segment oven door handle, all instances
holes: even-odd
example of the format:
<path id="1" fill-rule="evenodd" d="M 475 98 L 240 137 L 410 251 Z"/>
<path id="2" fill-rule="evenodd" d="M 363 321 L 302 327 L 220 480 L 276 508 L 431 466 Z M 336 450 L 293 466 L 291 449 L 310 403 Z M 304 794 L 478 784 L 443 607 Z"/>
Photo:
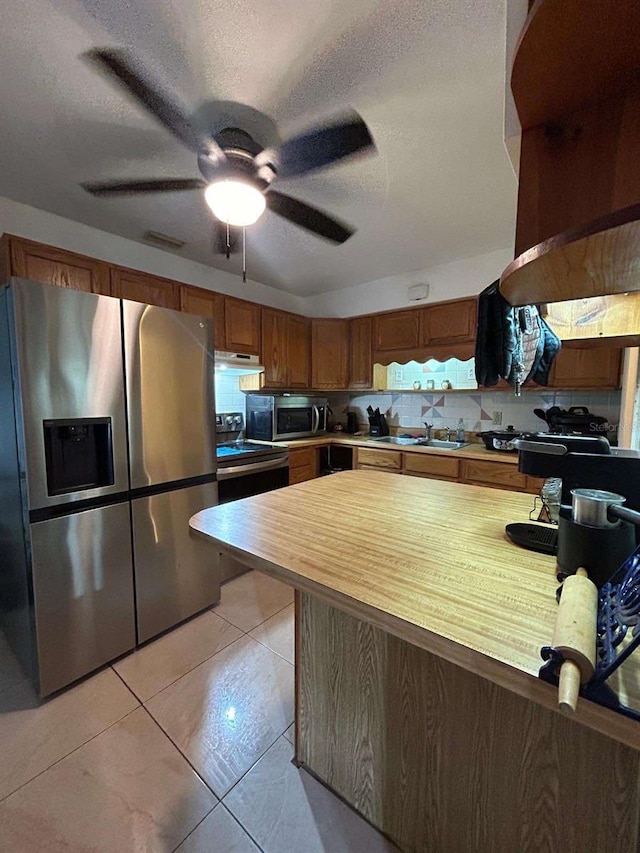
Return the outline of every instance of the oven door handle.
<path id="1" fill-rule="evenodd" d="M 280 458 L 228 467 L 218 468 L 217 473 L 217 480 L 222 481 L 248 475 L 271 470 L 288 467 L 288 455 Z"/>
<path id="2" fill-rule="evenodd" d="M 313 414 L 313 418 L 312 433 L 315 434 L 318 432 L 320 423 L 320 414 L 318 406 L 314 405 L 312 406 Z"/>

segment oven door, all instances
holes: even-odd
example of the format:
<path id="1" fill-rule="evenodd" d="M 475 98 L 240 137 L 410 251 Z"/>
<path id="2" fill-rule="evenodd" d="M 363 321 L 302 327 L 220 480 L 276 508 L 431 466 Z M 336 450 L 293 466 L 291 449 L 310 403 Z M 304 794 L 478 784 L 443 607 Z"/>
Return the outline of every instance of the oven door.
<path id="1" fill-rule="evenodd" d="M 288 457 L 283 458 L 270 459 L 252 463 L 251 462 L 227 467 L 218 467 L 218 502 L 221 504 L 263 493 L 289 485 L 289 474 Z"/>

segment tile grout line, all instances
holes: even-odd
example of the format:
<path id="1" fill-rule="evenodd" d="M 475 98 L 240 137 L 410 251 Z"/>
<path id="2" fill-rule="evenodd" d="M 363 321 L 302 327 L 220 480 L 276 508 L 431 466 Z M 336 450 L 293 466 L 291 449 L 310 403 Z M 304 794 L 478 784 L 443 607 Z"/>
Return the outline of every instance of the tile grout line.
<path id="1" fill-rule="evenodd" d="M 167 732 L 162 727 L 158 721 L 153 716 L 143 703 L 141 706 L 151 720 L 161 733 L 174 747 L 184 759 L 197 777 L 216 800 L 216 802 L 211 810 L 206 814 L 209 814 L 222 800 L 200 774 L 188 758 Z"/>
<path id="2" fill-rule="evenodd" d="M 67 758 L 122 721 L 128 716 L 144 706 L 133 693 L 133 691 L 129 691 L 139 703 L 137 707 L 127 712 L 100 731 L 62 756 L 5 796 L 0 798 L 0 804 L 29 784 Z"/>
<path id="3" fill-rule="evenodd" d="M 253 842 L 261 853 L 265 853 L 264 849 L 257 841 L 252 835 L 249 831 L 238 819 L 225 805 L 221 800 L 220 803 L 221 807 L 225 809 L 226 812 L 241 828 Z"/>
<path id="4" fill-rule="evenodd" d="M 284 734 L 292 724 L 289 724 L 280 735 L 278 735 L 243 774 L 233 784 L 220 800 L 223 805 L 226 798 L 235 788 L 266 754 Z"/>

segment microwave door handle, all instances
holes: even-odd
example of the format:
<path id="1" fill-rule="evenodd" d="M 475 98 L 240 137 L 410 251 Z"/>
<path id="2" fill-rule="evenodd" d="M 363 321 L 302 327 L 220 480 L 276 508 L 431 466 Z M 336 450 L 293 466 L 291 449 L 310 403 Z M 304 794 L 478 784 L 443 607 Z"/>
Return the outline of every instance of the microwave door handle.
<path id="1" fill-rule="evenodd" d="M 315 405 L 312 407 L 313 411 L 313 420 L 312 433 L 315 434 L 318 432 L 320 423 L 320 415 L 319 408 Z"/>

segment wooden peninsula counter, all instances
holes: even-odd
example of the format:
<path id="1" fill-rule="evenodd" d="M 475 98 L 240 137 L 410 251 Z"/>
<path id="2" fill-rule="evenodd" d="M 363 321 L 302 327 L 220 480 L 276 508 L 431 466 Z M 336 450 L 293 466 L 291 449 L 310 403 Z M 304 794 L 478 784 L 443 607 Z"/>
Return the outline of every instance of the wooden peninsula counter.
<path id="1" fill-rule="evenodd" d="M 505 523 L 527 520 L 532 496 L 488 488 L 368 471 L 349 471 L 206 510 L 191 518 L 191 527 L 238 560 L 296 587 L 296 758 L 404 850 L 425 853 L 555 851 L 637 853 L 640 828 L 640 727 L 636 722 L 581 698 L 573 720 L 556 711 L 557 690 L 537 677 L 541 646 L 550 643 L 557 609 L 555 559 L 516 548 L 504 538 Z M 627 693 L 638 691 L 636 678 Z"/>

